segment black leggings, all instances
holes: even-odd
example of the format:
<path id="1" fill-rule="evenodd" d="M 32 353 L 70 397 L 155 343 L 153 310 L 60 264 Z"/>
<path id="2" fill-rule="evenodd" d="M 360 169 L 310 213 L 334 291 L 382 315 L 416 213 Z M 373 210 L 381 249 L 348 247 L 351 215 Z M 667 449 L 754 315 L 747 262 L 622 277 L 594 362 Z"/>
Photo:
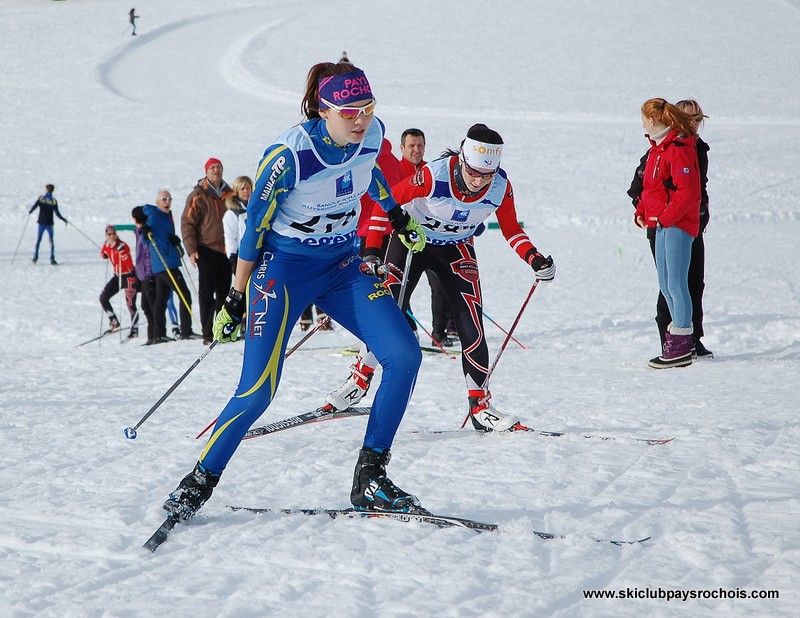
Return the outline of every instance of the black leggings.
<path id="1" fill-rule="evenodd" d="M 125 297 L 126 305 L 130 314 L 132 327 L 138 326 L 138 313 L 136 307 L 136 296 L 139 290 L 139 282 L 133 271 L 122 275 L 116 275 L 109 280 L 105 286 L 99 297 L 100 303 L 103 309 L 109 316 L 116 315 L 109 300 L 120 291 L 120 278 Z"/>
<path id="2" fill-rule="evenodd" d="M 469 390 L 483 388 L 489 366 L 489 353 L 484 334 L 480 277 L 474 247 L 470 241 L 452 245 L 427 245 L 423 251 L 413 255 L 402 307 L 404 312 L 409 308 L 410 298 L 424 271 L 429 270 L 434 272 L 440 283 L 449 303 L 462 347 L 462 366 Z M 399 298 L 402 282 L 402 274 L 408 251 L 394 232 L 388 244 L 385 261 L 391 272 L 386 282 L 394 298 Z"/>

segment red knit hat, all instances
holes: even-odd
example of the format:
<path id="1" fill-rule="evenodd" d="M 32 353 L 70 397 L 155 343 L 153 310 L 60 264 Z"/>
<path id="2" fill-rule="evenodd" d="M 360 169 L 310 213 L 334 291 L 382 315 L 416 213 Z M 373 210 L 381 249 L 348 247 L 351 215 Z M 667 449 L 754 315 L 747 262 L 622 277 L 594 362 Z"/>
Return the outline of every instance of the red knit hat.
<path id="1" fill-rule="evenodd" d="M 207 172 L 210 166 L 215 165 L 222 165 L 222 163 L 219 159 L 215 158 L 212 157 L 207 160 L 205 164 L 205 171 Z"/>

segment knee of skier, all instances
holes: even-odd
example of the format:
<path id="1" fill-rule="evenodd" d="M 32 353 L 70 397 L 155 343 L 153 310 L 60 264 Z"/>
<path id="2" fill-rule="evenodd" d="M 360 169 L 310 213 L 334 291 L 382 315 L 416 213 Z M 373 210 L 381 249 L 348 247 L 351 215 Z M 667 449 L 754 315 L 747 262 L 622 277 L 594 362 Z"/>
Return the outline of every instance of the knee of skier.
<path id="1" fill-rule="evenodd" d="M 388 370 L 397 371 L 402 374 L 417 374 L 422 362 L 422 352 L 416 338 L 409 333 L 408 342 L 403 345 L 394 347 L 389 357 L 386 362 L 380 362 L 385 372 Z"/>

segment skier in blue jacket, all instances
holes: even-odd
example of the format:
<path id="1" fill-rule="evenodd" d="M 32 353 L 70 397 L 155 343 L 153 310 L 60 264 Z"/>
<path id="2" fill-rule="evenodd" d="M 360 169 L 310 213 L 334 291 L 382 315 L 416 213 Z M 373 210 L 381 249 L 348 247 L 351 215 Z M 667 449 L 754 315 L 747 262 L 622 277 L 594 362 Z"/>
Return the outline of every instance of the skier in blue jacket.
<path id="1" fill-rule="evenodd" d="M 363 261 L 353 249 L 361 196 L 367 192 L 388 213 L 389 219 L 413 251 L 424 248 L 424 234 L 418 223 L 397 205 L 376 162 L 384 134 L 384 124 L 374 117 L 375 100 L 365 73 L 348 63 L 319 63 L 310 69 L 302 108 L 307 121 L 284 132 L 266 150 L 257 170 L 255 189 L 249 201 L 247 227 L 241 242 L 234 284 L 214 323 L 214 337 L 221 342 L 236 340 L 243 315 L 248 311 L 243 365 L 238 389 L 218 417 L 214 430 L 193 471 L 185 477 L 163 506 L 177 522 L 191 518 L 209 497 L 245 433 L 270 404 L 278 387 L 288 338 L 303 309 L 313 302 L 375 351 L 383 368 L 383 379 L 375 397 L 354 475 L 350 501 L 358 509 L 408 512 L 421 510 L 418 499 L 393 484 L 386 476 L 390 448 L 414 386 L 421 359 L 420 348 L 399 308 L 383 285 L 384 266 L 376 256 Z"/>

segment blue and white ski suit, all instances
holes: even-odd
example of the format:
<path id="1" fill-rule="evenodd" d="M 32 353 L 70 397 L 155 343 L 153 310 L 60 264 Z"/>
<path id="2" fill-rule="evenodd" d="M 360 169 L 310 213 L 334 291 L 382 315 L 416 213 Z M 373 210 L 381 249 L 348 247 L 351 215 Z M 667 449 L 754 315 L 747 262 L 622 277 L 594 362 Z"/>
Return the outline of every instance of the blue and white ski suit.
<path id="1" fill-rule="evenodd" d="M 366 430 L 364 446 L 379 450 L 390 448 L 409 399 L 421 361 L 421 350 L 403 315 L 379 279 L 370 274 L 353 248 L 361 197 L 366 192 L 387 211 L 396 206 L 376 160 L 384 134 L 383 124 L 375 117 L 361 143 L 339 147 L 334 143 L 321 119 L 310 120 L 285 132 L 266 150 L 258 168 L 254 191 L 248 205 L 247 227 L 240 244 L 239 259 L 256 263 L 248 284 L 245 347 L 241 378 L 235 393 L 221 413 L 199 461 L 209 472 L 221 474 L 246 432 L 272 402 L 280 380 L 289 334 L 306 306 L 313 303 L 368 345 L 383 367 L 383 377 L 377 390 Z"/>

